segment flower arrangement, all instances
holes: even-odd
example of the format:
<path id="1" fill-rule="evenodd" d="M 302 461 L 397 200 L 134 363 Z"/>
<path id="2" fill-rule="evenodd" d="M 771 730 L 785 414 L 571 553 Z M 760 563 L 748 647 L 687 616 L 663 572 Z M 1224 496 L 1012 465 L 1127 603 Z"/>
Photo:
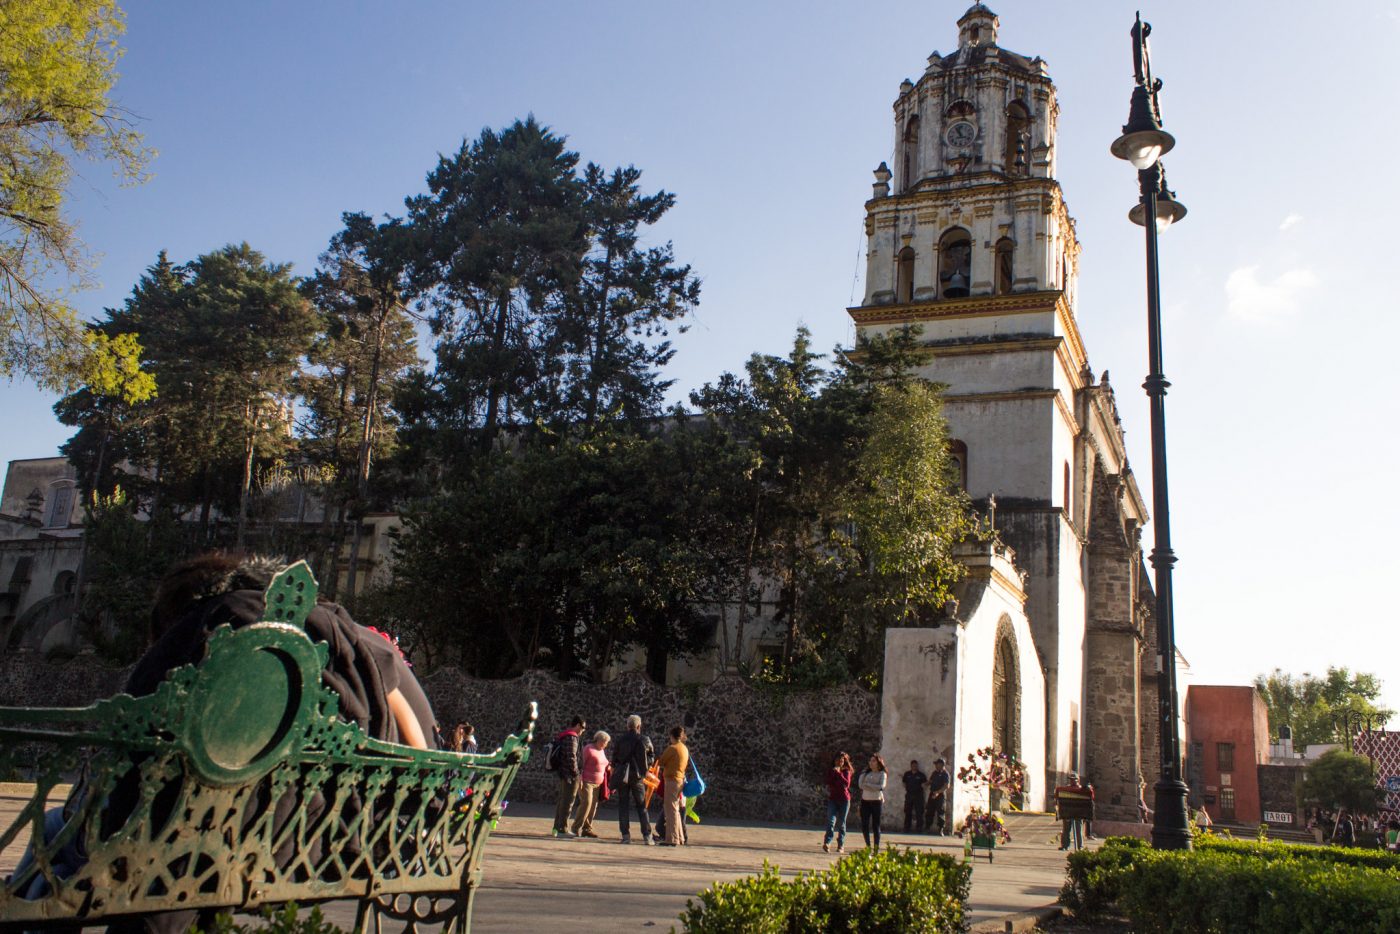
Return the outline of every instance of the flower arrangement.
<path id="1" fill-rule="evenodd" d="M 1011 836 L 1003 820 L 998 814 L 990 813 L 979 808 L 972 808 L 959 830 L 959 836 L 967 835 L 976 838 L 989 838 L 997 842 L 1003 843 L 1010 842 Z"/>
<path id="2" fill-rule="evenodd" d="M 960 782 L 984 789 L 997 789 L 1012 797 L 1023 795 L 1026 787 L 1026 773 L 1024 764 L 1013 755 L 1003 752 L 997 752 L 990 746 L 980 748 L 967 756 L 967 764 L 960 768 L 957 775 Z"/>

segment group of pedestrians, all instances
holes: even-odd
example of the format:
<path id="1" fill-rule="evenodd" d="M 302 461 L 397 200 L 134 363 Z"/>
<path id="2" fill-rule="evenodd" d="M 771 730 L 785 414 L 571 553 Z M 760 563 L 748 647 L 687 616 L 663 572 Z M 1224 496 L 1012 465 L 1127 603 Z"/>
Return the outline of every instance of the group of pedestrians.
<path id="1" fill-rule="evenodd" d="M 822 847 L 824 852 L 830 852 L 831 843 L 835 840 L 838 854 L 845 851 L 846 826 L 853 794 L 859 794 L 859 811 L 862 833 L 866 848 L 879 848 L 881 839 L 881 820 L 888 778 L 886 763 L 879 754 L 871 754 L 865 768 L 857 774 L 849 754 L 838 751 L 825 777 L 827 796 L 827 823 Z"/>
<path id="2" fill-rule="evenodd" d="M 588 727 L 584 718 L 575 715 L 568 728 L 556 735 L 547 754 L 546 768 L 556 772 L 558 780 L 552 835 L 559 838 L 599 838 L 593 824 L 601 802 L 618 795 L 620 842 L 624 844 L 632 843 L 631 818 L 635 811 L 644 845 L 680 846 L 686 844 L 683 791 L 691 758 L 684 727 L 672 727 L 667 745 L 658 758 L 650 738 L 643 734 L 641 717 L 633 714 L 626 719 L 625 731 L 614 746 L 609 733 L 598 729 L 588 741 L 582 739 Z M 661 813 L 653 830 L 648 808 L 652 796 L 661 800 Z"/>
<path id="3" fill-rule="evenodd" d="M 948 796 L 951 778 L 944 759 L 939 758 L 934 761 L 933 771 L 927 775 L 922 771 L 917 760 L 911 761 L 909 770 L 904 773 L 902 780 L 905 792 L 904 801 L 904 832 L 933 833 L 946 836 L 950 831 L 948 819 Z"/>

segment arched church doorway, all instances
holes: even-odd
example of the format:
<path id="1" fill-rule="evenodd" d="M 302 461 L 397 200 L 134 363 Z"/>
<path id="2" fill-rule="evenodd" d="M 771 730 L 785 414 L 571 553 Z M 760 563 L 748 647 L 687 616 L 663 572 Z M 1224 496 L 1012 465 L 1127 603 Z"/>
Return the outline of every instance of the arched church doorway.
<path id="1" fill-rule="evenodd" d="M 1003 617 L 999 624 L 994 651 L 992 679 L 992 745 L 995 754 L 1004 753 L 1011 757 L 1020 758 L 1020 717 L 1021 689 L 1017 659 L 1016 641 L 1009 618 Z M 993 788 L 989 804 L 995 810 L 1004 806 L 1003 793 Z"/>

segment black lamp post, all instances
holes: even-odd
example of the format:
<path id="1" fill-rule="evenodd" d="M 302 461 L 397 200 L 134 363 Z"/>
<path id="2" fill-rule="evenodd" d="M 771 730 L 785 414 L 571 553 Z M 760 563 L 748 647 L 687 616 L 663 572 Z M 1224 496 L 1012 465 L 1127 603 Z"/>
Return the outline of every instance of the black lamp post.
<path id="1" fill-rule="evenodd" d="M 1158 234 L 1187 213 L 1166 187 L 1165 173 L 1159 158 L 1174 146 L 1175 139 L 1162 129 L 1157 94 L 1162 84 L 1151 75 L 1147 40 L 1151 28 L 1138 18 L 1131 30 L 1136 83 L 1132 96 L 1129 120 L 1120 137 L 1111 145 L 1111 153 L 1138 168 L 1141 201 L 1129 212 L 1129 219 L 1145 228 L 1146 245 L 1149 373 L 1144 384 L 1151 408 L 1154 546 L 1149 559 L 1154 569 L 1158 653 L 1158 708 L 1161 758 L 1160 775 L 1154 787 L 1155 803 L 1152 843 L 1156 849 L 1190 849 L 1191 839 L 1187 810 L 1188 789 L 1182 778 L 1178 715 L 1172 587 L 1172 569 L 1176 559 L 1171 547 L 1166 454 L 1164 397 L 1169 383 L 1163 375 L 1158 264 Z"/>

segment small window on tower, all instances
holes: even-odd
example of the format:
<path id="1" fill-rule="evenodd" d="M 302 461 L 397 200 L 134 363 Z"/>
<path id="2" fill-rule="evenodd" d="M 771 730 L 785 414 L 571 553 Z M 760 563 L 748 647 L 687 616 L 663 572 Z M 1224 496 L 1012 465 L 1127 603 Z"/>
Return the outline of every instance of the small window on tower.
<path id="1" fill-rule="evenodd" d="M 970 289 L 970 266 L 972 243 L 968 232 L 960 228 L 955 228 L 945 233 L 941 239 L 939 247 L 941 296 L 945 298 L 967 297 Z"/>
<path id="2" fill-rule="evenodd" d="M 1009 238 L 1004 237 L 997 242 L 996 249 L 996 272 L 997 280 L 996 293 L 1002 295 L 1011 293 L 1014 282 L 1014 242 Z"/>
<path id="3" fill-rule="evenodd" d="M 912 302 L 915 261 L 915 252 L 911 247 L 906 247 L 899 252 L 898 261 L 896 292 L 896 302 L 901 303 Z"/>
<path id="4" fill-rule="evenodd" d="M 1004 156 L 1004 165 L 1006 173 L 1014 175 L 1029 175 L 1030 116 L 1027 108 L 1018 101 L 1014 101 L 1006 108 L 1006 140 Z"/>
<path id="5" fill-rule="evenodd" d="M 915 115 L 910 118 L 906 126 L 902 141 L 902 167 L 901 186 L 902 190 L 907 190 L 914 184 L 918 170 L 918 145 L 920 129 L 919 117 Z"/>
<path id="6" fill-rule="evenodd" d="M 948 448 L 950 464 L 950 471 L 955 486 L 965 491 L 967 487 L 967 475 L 968 453 L 967 445 L 962 441 L 954 439 L 949 441 Z"/>

